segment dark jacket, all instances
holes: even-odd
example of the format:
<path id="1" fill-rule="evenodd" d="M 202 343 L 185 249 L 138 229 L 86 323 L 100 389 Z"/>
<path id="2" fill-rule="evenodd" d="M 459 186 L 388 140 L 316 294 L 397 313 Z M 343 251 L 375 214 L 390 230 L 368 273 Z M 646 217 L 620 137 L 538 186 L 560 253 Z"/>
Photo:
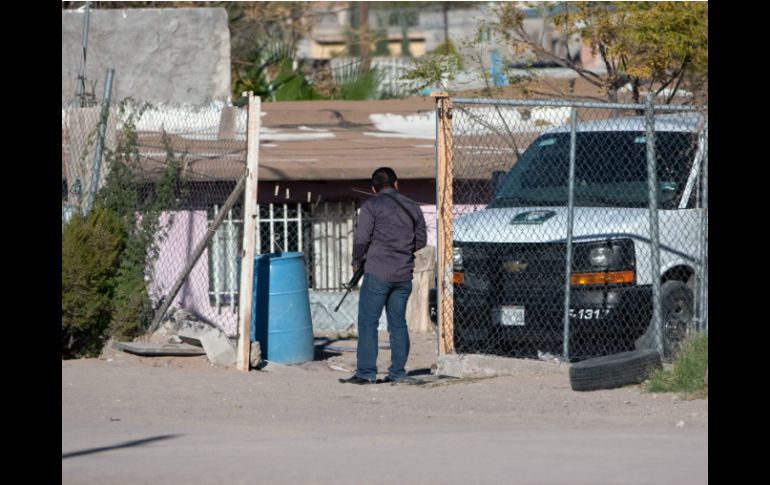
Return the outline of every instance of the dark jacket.
<path id="1" fill-rule="evenodd" d="M 426 246 L 427 241 L 426 226 L 422 211 L 417 203 L 392 188 L 384 188 L 374 197 L 366 201 L 361 207 L 354 239 L 352 261 L 353 267 L 359 267 L 365 258 L 364 270 L 385 281 L 396 282 L 411 280 L 414 267 L 414 252 Z M 412 215 L 416 224 L 396 202 L 384 194 L 394 195 Z"/>

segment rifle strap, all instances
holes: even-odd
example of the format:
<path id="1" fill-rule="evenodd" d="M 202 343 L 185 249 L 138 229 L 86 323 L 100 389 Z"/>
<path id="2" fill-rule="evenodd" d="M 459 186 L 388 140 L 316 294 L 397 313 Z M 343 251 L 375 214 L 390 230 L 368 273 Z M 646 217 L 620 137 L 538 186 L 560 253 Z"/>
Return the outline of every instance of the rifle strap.
<path id="1" fill-rule="evenodd" d="M 382 193 L 383 196 L 386 196 L 391 199 L 398 204 L 409 217 L 413 223 L 413 241 L 416 245 L 416 230 L 417 222 L 415 218 L 408 210 L 395 196 L 390 193 Z"/>
<path id="2" fill-rule="evenodd" d="M 413 228 L 416 229 L 417 223 L 416 219 L 414 217 L 403 204 L 403 203 L 398 200 L 395 196 L 389 193 L 382 193 L 382 195 L 386 196 L 395 201 L 404 211 L 412 221 L 413 223 Z"/>

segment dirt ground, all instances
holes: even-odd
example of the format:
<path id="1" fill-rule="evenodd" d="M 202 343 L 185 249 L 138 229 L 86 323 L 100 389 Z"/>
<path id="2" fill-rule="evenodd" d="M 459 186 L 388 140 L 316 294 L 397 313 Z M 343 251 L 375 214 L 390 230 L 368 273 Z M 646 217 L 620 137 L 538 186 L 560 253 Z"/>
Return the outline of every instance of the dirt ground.
<path id="1" fill-rule="evenodd" d="M 708 482 L 708 399 L 686 400 L 674 395 L 644 393 L 640 385 L 581 394 L 570 389 L 567 364 L 525 361 L 517 375 L 482 379 L 443 379 L 424 385 L 386 384 L 360 386 L 337 383 L 337 378 L 350 376 L 355 365 L 355 340 L 317 334 L 315 361 L 295 366 L 268 364 L 263 370 L 244 373 L 210 365 L 205 357 L 140 357 L 109 348 L 100 358 L 62 361 L 62 483 L 447 483 L 548 483 L 699 484 Z M 412 349 L 406 369 L 416 375 L 427 374 L 437 359 L 435 335 L 412 335 Z M 383 376 L 389 363 L 389 349 L 382 348 L 377 363 Z M 381 347 L 387 347 L 387 334 L 381 334 Z"/>

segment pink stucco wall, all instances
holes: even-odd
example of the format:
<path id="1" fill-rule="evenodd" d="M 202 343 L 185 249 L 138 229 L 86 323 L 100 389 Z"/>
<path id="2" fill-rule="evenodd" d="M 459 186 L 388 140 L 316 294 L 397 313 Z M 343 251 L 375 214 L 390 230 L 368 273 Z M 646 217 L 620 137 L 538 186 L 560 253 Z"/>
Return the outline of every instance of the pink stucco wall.
<path id="1" fill-rule="evenodd" d="M 160 220 L 164 226 L 170 223 L 166 237 L 159 245 L 159 256 L 155 264 L 151 288 L 153 296 L 157 298 L 169 291 L 191 256 L 197 245 L 205 235 L 208 223 L 206 211 L 179 211 L 172 213 L 163 213 Z M 183 308 L 216 325 L 231 337 L 237 334 L 237 305 L 234 313 L 229 307 L 224 307 L 219 311 L 209 303 L 208 288 L 208 250 L 205 250 L 172 303 L 170 309 Z"/>

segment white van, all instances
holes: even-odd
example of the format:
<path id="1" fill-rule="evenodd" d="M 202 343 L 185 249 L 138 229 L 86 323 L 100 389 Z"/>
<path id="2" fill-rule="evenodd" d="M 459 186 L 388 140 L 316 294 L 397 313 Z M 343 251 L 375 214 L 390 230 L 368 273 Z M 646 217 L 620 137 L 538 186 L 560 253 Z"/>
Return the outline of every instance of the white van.
<path id="1" fill-rule="evenodd" d="M 577 124 L 570 310 L 570 359 L 575 360 L 652 346 L 652 280 L 660 278 L 665 355 L 675 348 L 693 318 L 694 296 L 701 261 L 702 165 L 706 144 L 703 115 L 685 113 L 655 117 L 660 253 L 660 274 L 651 274 L 650 239 L 645 122 L 643 117 L 606 119 Z M 482 210 L 458 218 L 453 225 L 454 340 L 456 351 L 528 356 L 541 352 L 562 353 L 567 238 L 570 126 L 548 129 L 531 143 L 501 182 L 489 204 Z"/>

